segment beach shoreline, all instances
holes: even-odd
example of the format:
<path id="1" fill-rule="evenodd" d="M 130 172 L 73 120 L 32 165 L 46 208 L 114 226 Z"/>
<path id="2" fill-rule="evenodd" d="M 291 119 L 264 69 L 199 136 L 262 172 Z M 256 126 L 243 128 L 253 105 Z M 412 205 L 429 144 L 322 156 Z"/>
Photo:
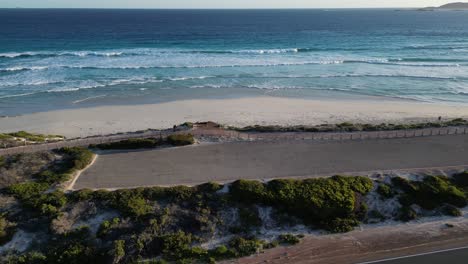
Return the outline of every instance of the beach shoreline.
<path id="1" fill-rule="evenodd" d="M 395 100 L 360 100 L 326 99 L 328 100 L 283 98 L 263 96 L 258 97 L 227 99 L 210 99 L 184 100 L 153 104 L 98 106 L 94 107 L 43 112 L 10 117 L 0 117 L 0 132 L 12 132 L 22 130 L 38 133 L 59 134 L 69 137 L 83 137 L 141 130 L 150 128 L 157 129 L 163 129 L 186 122 L 192 122 L 213 121 L 221 124 L 239 127 L 251 125 L 283 125 L 281 126 L 331 124 L 344 122 L 365 123 L 404 123 L 434 121 L 441 117 L 445 120 L 453 118 L 463 118 L 468 117 L 468 106 L 458 105 L 457 106 Z"/>

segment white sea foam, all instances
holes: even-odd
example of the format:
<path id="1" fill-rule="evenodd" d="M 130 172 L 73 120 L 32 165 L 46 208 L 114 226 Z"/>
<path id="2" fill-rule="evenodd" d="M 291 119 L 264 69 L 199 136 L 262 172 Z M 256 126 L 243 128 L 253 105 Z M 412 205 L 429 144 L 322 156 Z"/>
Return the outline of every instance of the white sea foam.
<path id="1" fill-rule="evenodd" d="M 9 98 L 17 97 L 21 97 L 35 94 L 38 92 L 30 92 L 32 93 L 28 93 L 16 94 L 8 95 L 0 96 L 0 99 Z"/>
<path id="2" fill-rule="evenodd" d="M 17 66 L 13 66 L 8 68 L 0 69 L 0 71 L 14 72 L 17 71 L 36 70 L 44 70 L 49 68 L 46 66 L 35 66 L 29 67 Z"/>
<path id="3" fill-rule="evenodd" d="M 71 103 L 76 104 L 80 103 L 94 99 L 103 98 L 101 97 L 105 97 L 108 95 L 99 95 L 97 96 L 87 97 L 87 98 L 76 100 Z"/>

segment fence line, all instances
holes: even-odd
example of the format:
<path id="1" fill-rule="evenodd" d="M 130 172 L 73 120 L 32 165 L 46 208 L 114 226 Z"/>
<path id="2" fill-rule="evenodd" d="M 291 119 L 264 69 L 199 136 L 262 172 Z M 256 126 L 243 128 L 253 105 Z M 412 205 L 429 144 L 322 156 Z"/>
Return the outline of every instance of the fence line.
<path id="1" fill-rule="evenodd" d="M 3 149 L 0 149 L 0 156 L 22 153 L 26 153 L 56 149 L 63 147 L 80 146 L 87 146 L 94 144 L 110 143 L 128 139 L 153 137 L 156 138 L 162 138 L 170 135 L 191 133 L 196 137 L 202 139 L 221 139 L 229 141 L 267 141 L 290 140 L 336 141 L 363 140 L 378 139 L 407 138 L 437 136 L 468 134 L 468 127 L 446 127 L 444 128 L 431 128 L 404 130 L 382 131 L 337 132 L 243 132 L 215 129 L 198 129 L 174 132 L 167 130 L 162 131 L 158 130 L 153 130 L 142 133 L 112 135 L 108 136 L 101 136 L 68 140 L 64 141 L 23 146 Z"/>

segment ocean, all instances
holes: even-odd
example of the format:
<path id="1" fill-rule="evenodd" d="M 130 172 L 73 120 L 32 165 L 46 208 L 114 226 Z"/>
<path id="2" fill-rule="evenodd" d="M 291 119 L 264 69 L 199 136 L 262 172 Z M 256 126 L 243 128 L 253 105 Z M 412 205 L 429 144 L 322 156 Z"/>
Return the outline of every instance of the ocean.
<path id="1" fill-rule="evenodd" d="M 427 12 L 386 9 L 339 9 L 267 10 L 152 10 L 62 9 L 0 9 L 0 115 L 5 116 L 52 110 L 114 104 L 132 104 L 155 103 L 186 99 L 231 98 L 254 96 L 269 96 L 320 99 L 337 98 L 396 98 L 441 104 L 468 104 L 468 12 L 445 11 Z"/>

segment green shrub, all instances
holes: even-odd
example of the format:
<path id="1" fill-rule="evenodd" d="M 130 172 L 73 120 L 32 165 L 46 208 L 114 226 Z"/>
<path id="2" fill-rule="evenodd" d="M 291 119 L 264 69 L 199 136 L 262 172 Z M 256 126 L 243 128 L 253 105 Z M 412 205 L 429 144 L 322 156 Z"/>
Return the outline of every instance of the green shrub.
<path id="1" fill-rule="evenodd" d="M 103 150 L 107 150 L 128 149 L 134 149 L 153 148 L 161 144 L 160 140 L 149 138 L 134 138 L 136 139 L 131 139 L 119 141 L 118 142 L 106 143 L 95 145 L 90 145 L 91 148 L 97 148 Z"/>
<path id="2" fill-rule="evenodd" d="M 9 133 L 9 135 L 14 137 L 21 138 L 25 139 L 29 141 L 39 142 L 43 142 L 46 140 L 47 136 L 40 134 L 35 134 L 24 131 L 17 131 L 19 132 Z"/>
<path id="3" fill-rule="evenodd" d="M 210 251 L 209 254 L 209 255 L 217 260 L 220 260 L 225 259 L 230 257 L 231 253 L 229 250 L 225 245 L 222 245 L 215 248 L 215 249 Z"/>
<path id="4" fill-rule="evenodd" d="M 174 146 L 182 146 L 194 144 L 195 142 L 193 135 L 189 134 L 177 134 L 175 135 L 171 135 L 167 137 L 167 139 L 168 143 Z"/>
<path id="5" fill-rule="evenodd" d="M 0 140 L 9 140 L 13 139 L 13 136 L 12 136 L 8 134 L 0 133 Z"/>
<path id="6" fill-rule="evenodd" d="M 359 221 L 358 221 L 354 219 L 340 218 L 337 218 L 330 220 L 323 223 L 323 226 L 329 231 L 333 233 L 343 233 L 352 231 L 355 227 L 359 225 Z"/>
<path id="7" fill-rule="evenodd" d="M 279 209 L 295 216 L 299 217 L 308 223 L 314 225 L 319 225 L 325 228 L 331 227 L 335 230 L 333 226 L 323 224 L 327 221 L 335 218 L 348 219 L 352 222 L 357 219 L 365 207 L 364 203 L 357 203 L 356 199 L 357 195 L 365 195 L 372 189 L 373 183 L 368 177 L 350 177 L 336 176 L 328 178 L 321 178 L 301 180 L 288 179 L 274 180 L 269 182 L 265 185 L 257 181 L 252 181 L 240 180 L 233 183 L 230 187 L 230 192 L 231 200 L 247 204 L 261 203 Z"/>
<path id="8" fill-rule="evenodd" d="M 445 205 L 444 205 L 440 208 L 440 212 L 445 215 L 451 216 L 458 217 L 462 216 L 462 212 L 456 207 L 452 205 L 448 204 Z"/>
<path id="9" fill-rule="evenodd" d="M 232 183 L 229 188 L 229 192 L 232 199 L 238 201 L 247 203 L 252 202 L 250 203 L 255 203 L 262 202 L 266 197 L 266 189 L 263 183 L 258 181 L 246 180 L 239 180 Z"/>
<path id="10" fill-rule="evenodd" d="M 382 197 L 380 198 L 387 199 L 392 198 L 394 196 L 394 192 L 392 191 L 391 186 L 390 186 L 386 184 L 379 184 L 377 188 L 377 193 Z"/>
<path id="11" fill-rule="evenodd" d="M 402 221 L 406 222 L 417 219 L 418 217 L 417 213 L 409 206 L 402 206 L 399 213 L 398 219 Z"/>
<path id="12" fill-rule="evenodd" d="M 142 195 L 142 189 L 124 189 L 111 192 L 102 192 L 98 195 L 100 199 L 109 201 L 111 206 L 118 210 L 123 214 L 131 217 L 138 218 L 146 215 L 152 211 L 152 207 Z M 93 196 L 97 197 L 95 192 Z"/>
<path id="13" fill-rule="evenodd" d="M 282 244 L 287 244 L 294 245 L 299 243 L 300 241 L 300 239 L 298 237 L 291 234 L 280 234 L 282 235 L 278 236 L 278 241 Z"/>
<path id="14" fill-rule="evenodd" d="M 276 247 L 280 244 L 278 240 L 274 240 L 270 242 L 263 245 L 263 249 L 271 249 Z"/>
<path id="15" fill-rule="evenodd" d="M 47 263 L 79 264 L 84 263 L 103 263 L 104 261 L 97 251 L 96 245 L 93 242 L 93 237 L 88 227 L 83 227 L 64 234 L 57 236 L 55 240 L 49 242 L 46 249 Z"/>
<path id="16" fill-rule="evenodd" d="M 70 192 L 68 196 L 70 200 L 74 202 L 85 201 L 91 199 L 95 196 L 95 192 L 93 190 L 87 189 L 82 189 L 72 192 Z"/>
<path id="17" fill-rule="evenodd" d="M 110 221 L 106 220 L 102 222 L 99 228 L 97 233 L 97 237 L 102 238 L 108 234 L 111 230 L 112 229 L 117 227 L 120 223 L 120 219 L 118 218 L 113 218 L 112 221 Z"/>
<path id="18" fill-rule="evenodd" d="M 165 234 L 157 238 L 161 247 L 160 250 L 164 258 L 170 260 L 180 260 L 184 259 L 191 258 L 191 250 L 190 245 L 192 244 L 193 238 L 191 234 L 188 234 L 182 231 L 170 234 Z"/>
<path id="19" fill-rule="evenodd" d="M 263 242 L 259 240 L 255 239 L 247 239 L 240 237 L 236 237 L 232 239 L 231 239 L 229 243 L 228 243 L 231 250 L 233 250 L 235 257 L 239 257 L 248 256 L 253 254 L 260 250 L 262 247 Z"/>
<path id="20" fill-rule="evenodd" d="M 92 152 L 85 148 L 77 147 L 67 147 L 57 150 L 57 154 L 64 155 L 64 157 L 61 163 L 37 174 L 35 177 L 39 182 L 44 183 L 51 185 L 67 181 L 70 177 L 75 171 L 84 169 L 91 163 L 94 156 Z"/>
<path id="21" fill-rule="evenodd" d="M 154 148 L 165 144 L 169 144 L 175 146 L 181 146 L 190 145 L 195 142 L 194 137 L 190 134 L 179 134 L 175 135 L 169 135 L 165 140 L 160 139 L 150 138 L 141 138 L 129 139 L 116 142 L 106 143 L 88 146 L 91 148 L 95 148 L 103 150 L 118 150 L 139 149 Z"/>
<path id="22" fill-rule="evenodd" d="M 91 151 L 85 148 L 81 147 L 65 147 L 61 149 L 60 148 L 59 152 L 71 156 L 73 165 L 72 170 L 81 170 L 85 168 L 90 164 L 93 159 L 94 155 Z"/>
<path id="23" fill-rule="evenodd" d="M 125 240 L 116 240 L 114 241 L 113 256 L 113 262 L 116 263 L 120 262 L 120 261 L 124 256 L 125 258 Z"/>
<path id="24" fill-rule="evenodd" d="M 468 125 L 468 121 L 460 118 L 455 119 L 443 122 L 432 122 L 409 124 L 393 124 L 389 123 L 375 124 L 366 124 L 345 122 L 338 124 L 325 124 L 313 126 L 271 126 L 262 126 L 258 125 L 243 127 L 244 128 L 229 127 L 229 129 L 246 132 L 338 132 L 345 131 L 349 132 L 354 131 L 378 131 L 399 130 L 418 129 L 436 127 L 446 127 Z"/>
<path id="25" fill-rule="evenodd" d="M 43 192 L 47 190 L 49 187 L 47 184 L 43 183 L 29 182 L 24 182 L 26 183 L 22 183 L 11 185 L 8 189 L 8 191 L 17 198 L 23 201 L 33 200 L 40 196 Z"/>
<path id="26" fill-rule="evenodd" d="M 43 193 L 50 187 L 44 183 L 28 182 L 25 183 L 15 184 L 10 186 L 8 190 L 9 192 L 21 201 L 24 205 L 36 210 L 37 211 L 46 216 L 53 217 L 58 213 L 58 209 L 62 207 L 66 204 L 67 200 L 65 194 L 61 191 L 56 191 L 48 193 Z"/>
<path id="27" fill-rule="evenodd" d="M 415 181 L 411 182 L 407 180 L 397 177 L 392 179 L 393 184 L 405 192 L 400 199 L 400 201 L 404 206 L 408 206 L 412 204 L 416 204 L 427 210 L 432 210 L 444 204 L 451 204 L 458 207 L 465 207 L 467 204 L 466 194 L 454 185 L 453 186 L 447 177 L 439 176 L 427 176 L 421 181 Z"/>
<path id="28" fill-rule="evenodd" d="M 47 258 L 43 253 L 35 251 L 31 251 L 20 255 L 19 256 L 15 256 L 15 255 L 8 258 L 7 263 L 10 264 L 44 264 L 48 263 Z"/>
<path id="29" fill-rule="evenodd" d="M 53 183 L 58 183 L 67 181 L 69 178 L 69 174 L 65 173 L 58 173 L 51 170 L 46 170 L 41 172 L 35 177 L 39 180 L 38 181 L 46 183 L 50 185 L 55 184 Z"/>

